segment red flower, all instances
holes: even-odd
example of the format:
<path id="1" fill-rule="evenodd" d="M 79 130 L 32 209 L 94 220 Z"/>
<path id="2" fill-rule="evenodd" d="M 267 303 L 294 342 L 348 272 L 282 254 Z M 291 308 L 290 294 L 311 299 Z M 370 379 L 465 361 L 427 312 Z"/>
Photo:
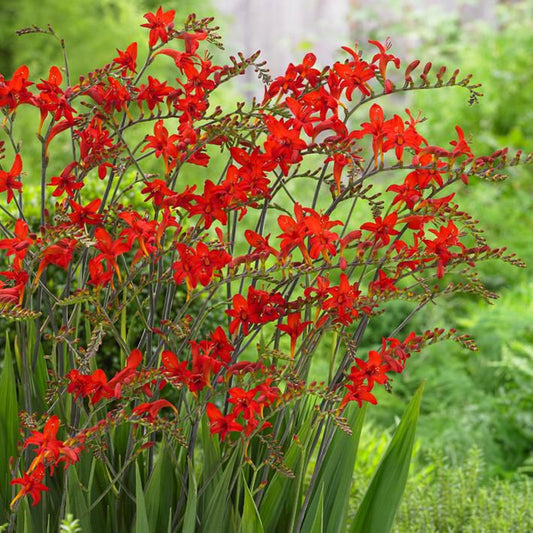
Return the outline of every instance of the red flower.
<path id="1" fill-rule="evenodd" d="M 302 206 L 297 202 L 294 207 L 295 215 L 295 219 L 286 215 L 282 215 L 278 217 L 278 224 L 283 233 L 277 236 L 281 241 L 280 249 L 282 257 L 287 257 L 294 247 L 298 247 L 307 263 L 311 265 L 311 260 L 305 244 L 305 238 L 308 234 L 308 230 L 305 224 L 305 219 Z"/>
<path id="2" fill-rule="evenodd" d="M 22 268 L 22 262 L 26 254 L 28 249 L 34 242 L 34 235 L 29 233 L 29 228 L 27 223 L 23 219 L 18 219 L 15 224 L 14 231 L 14 238 L 8 239 L 0 239 L 0 249 L 6 249 L 7 251 L 6 256 L 15 255 L 15 260 L 12 266 L 16 269 Z"/>
<path id="3" fill-rule="evenodd" d="M 410 178 L 417 175 L 413 172 L 406 177 L 403 184 L 393 184 L 388 187 L 387 191 L 393 192 L 397 193 L 391 204 L 393 205 L 397 203 L 404 202 L 408 209 L 412 209 L 422 197 L 422 191 L 416 182 L 417 181 Z"/>
<path id="4" fill-rule="evenodd" d="M 30 473 L 25 473 L 22 478 L 16 478 L 11 481 L 12 485 L 18 484 L 22 485 L 22 487 L 16 496 L 12 501 L 9 508 L 13 509 L 17 501 L 28 493 L 33 499 L 33 506 L 37 505 L 41 498 L 41 492 L 50 490 L 46 486 L 41 483 L 45 475 L 44 466 L 40 464 Z"/>
<path id="5" fill-rule="evenodd" d="M 369 40 L 369 43 L 374 45 L 379 49 L 379 53 L 375 54 L 372 60 L 373 64 L 378 60 L 378 68 L 382 79 L 385 84 L 385 91 L 389 93 L 392 88 L 386 77 L 386 71 L 388 63 L 392 62 L 398 70 L 400 67 L 400 59 L 392 54 L 388 54 L 387 50 L 391 48 L 391 41 L 387 38 L 385 46 L 379 42 L 373 40 Z"/>
<path id="6" fill-rule="evenodd" d="M 266 195 L 268 188 L 269 180 L 265 177 L 266 173 L 276 168 L 276 163 L 270 160 L 268 156 L 260 151 L 257 146 L 249 153 L 238 147 L 231 147 L 230 152 L 235 162 L 240 165 L 237 170 L 239 175 L 247 185 L 252 195 Z"/>
<path id="7" fill-rule="evenodd" d="M 383 124 L 383 131 L 386 135 L 386 140 L 383 144 L 383 152 L 386 152 L 394 147 L 397 160 L 402 162 L 404 149 L 408 147 L 418 151 L 421 144 L 423 143 L 427 144 L 424 138 L 417 133 L 412 124 L 406 129 L 403 121 L 400 116 L 394 114 L 394 117 Z"/>
<path id="8" fill-rule="evenodd" d="M 16 304 L 20 305 L 23 299 L 25 287 L 29 277 L 26 271 L 14 267 L 14 270 L 0 272 L 0 275 L 15 282 L 13 287 L 5 287 L 4 282 L 0 281 L 0 303 Z"/>
<path id="9" fill-rule="evenodd" d="M 132 414 L 145 418 L 150 422 L 153 422 L 156 418 L 160 410 L 165 407 L 169 407 L 174 410 L 175 413 L 177 413 L 176 407 L 168 401 L 164 399 L 160 399 L 150 403 L 143 403 L 132 409 Z"/>
<path id="10" fill-rule="evenodd" d="M 33 84 L 28 81 L 29 71 L 27 65 L 21 65 L 13 74 L 11 80 L 4 81 L 3 77 L 0 76 L 0 108 L 7 107 L 10 112 L 15 110 L 20 104 L 29 102 L 32 97 L 31 93 L 25 88 Z"/>
<path id="11" fill-rule="evenodd" d="M 305 217 L 304 222 L 307 228 L 310 239 L 309 244 L 310 247 L 309 254 L 312 259 L 317 259 L 321 253 L 328 264 L 330 255 L 336 255 L 337 251 L 335 243 L 339 240 L 338 234 L 329 230 L 336 225 L 342 225 L 342 222 L 337 220 L 331 221 L 328 215 L 324 214 L 320 215 L 315 211 L 311 209 L 306 209 L 308 216 Z"/>
<path id="12" fill-rule="evenodd" d="M 204 94 L 200 90 L 195 94 L 191 93 L 192 89 L 190 87 L 185 89 L 186 93 L 182 98 L 173 99 L 172 97 L 169 97 L 168 101 L 173 101 L 174 109 L 179 114 L 183 113 L 181 120 L 189 120 L 189 121 L 202 119 L 208 106 L 208 101 Z M 187 64 L 182 68 L 187 74 Z"/>
<path id="13" fill-rule="evenodd" d="M 341 79 L 337 76 L 333 70 L 330 70 L 327 80 L 327 88 L 323 86 L 301 96 L 302 100 L 310 104 L 319 114 L 321 120 L 325 120 L 330 111 L 334 116 L 338 116 L 338 109 L 339 105 L 344 105 L 341 101 L 343 89 L 341 87 Z"/>
<path id="14" fill-rule="evenodd" d="M 281 324 L 277 325 L 278 329 L 285 332 L 290 336 L 291 342 L 291 358 L 294 357 L 296 342 L 298 338 L 304 331 L 308 324 L 311 324 L 311 321 L 301 322 L 301 316 L 299 312 L 288 315 L 287 320 L 287 324 Z"/>
<path id="15" fill-rule="evenodd" d="M 94 117 L 85 129 L 75 131 L 79 137 L 80 151 L 80 166 L 86 170 L 96 167 L 98 167 L 98 175 L 100 179 L 104 179 L 106 175 L 106 168 L 112 165 L 105 160 L 113 153 L 116 146 L 110 136 L 110 131 L 104 127 L 101 117 Z M 66 129 L 68 125 L 61 129 Z M 60 123 L 53 128 L 62 124 Z"/>
<path id="16" fill-rule="evenodd" d="M 133 242 L 137 241 L 140 249 L 135 256 L 133 263 L 134 265 L 143 255 L 147 256 L 155 252 L 157 249 L 153 244 L 156 237 L 157 222 L 154 220 L 148 220 L 140 215 L 135 211 L 125 211 L 117 216 L 129 225 L 120 232 L 121 237 L 126 237 L 126 242 L 129 247 L 133 246 Z"/>
<path id="17" fill-rule="evenodd" d="M 63 238 L 57 242 L 46 247 L 42 252 L 42 258 L 37 271 L 34 283 L 36 285 L 43 271 L 47 265 L 52 264 L 56 265 L 65 270 L 67 269 L 72 259 L 74 250 L 79 242 L 75 239 Z"/>
<path id="18" fill-rule="evenodd" d="M 154 15 L 154 13 L 148 13 L 143 16 L 148 22 L 140 26 L 150 28 L 149 39 L 149 46 L 152 47 L 160 40 L 164 43 L 168 42 L 170 33 L 174 26 L 175 9 L 164 12 L 160 6 Z"/>
<path id="19" fill-rule="evenodd" d="M 100 85 L 96 86 L 94 89 L 100 91 L 100 95 L 95 98 L 96 101 L 102 105 L 104 113 L 111 115 L 114 111 L 119 112 L 123 110 L 129 115 L 128 104 L 131 99 L 131 94 L 127 87 L 123 85 L 119 80 L 108 76 L 108 86 Z M 90 90 L 86 92 L 90 94 Z"/>
<path id="20" fill-rule="evenodd" d="M 314 137 L 314 129 L 313 122 L 319 121 L 320 117 L 312 117 L 315 111 L 311 106 L 302 104 L 301 102 L 288 96 L 285 100 L 287 106 L 291 111 L 294 117 L 291 121 L 292 126 L 299 130 L 303 128 L 306 134 L 310 137 Z"/>
<path id="21" fill-rule="evenodd" d="M 62 441 L 57 439 L 56 437 L 59 426 L 59 419 L 54 415 L 47 420 L 42 432 L 36 431 L 32 431 L 32 435 L 25 441 L 24 447 L 31 445 L 38 446 L 35 451 L 36 455 L 27 472 L 29 474 L 39 467 L 39 465 L 44 466 L 49 462 L 51 465 L 51 473 L 53 473 L 53 468 L 60 461 L 64 461 L 66 466 L 78 461 L 78 453 L 81 447 L 73 448 Z"/>
<path id="22" fill-rule="evenodd" d="M 209 249 L 205 243 L 199 242 L 195 249 L 179 242 L 176 246 L 180 256 L 180 260 L 173 263 L 174 277 L 177 284 L 181 283 L 185 280 L 189 292 L 196 287 L 199 281 L 204 287 L 208 285 L 214 277 L 218 276 L 223 267 L 231 262 L 231 256 L 223 250 Z"/>
<path id="23" fill-rule="evenodd" d="M 213 344 L 208 341 L 194 342 L 196 341 L 189 341 L 191 349 L 191 363 L 192 370 L 189 376 L 186 384 L 190 391 L 194 393 L 203 390 L 206 386 L 211 387 L 211 375 L 219 372 L 222 366 L 221 362 L 217 360 L 212 356 Z"/>
<path id="24" fill-rule="evenodd" d="M 176 261 L 172 265 L 174 272 L 173 276 L 176 283 L 181 284 L 184 280 L 187 285 L 188 295 L 198 285 L 198 277 L 195 270 L 194 249 L 180 242 L 181 243 L 177 243 L 176 248 L 180 256 L 180 260 Z"/>
<path id="25" fill-rule="evenodd" d="M 311 298 L 314 292 L 316 294 L 315 299 L 320 301 L 327 297 L 329 293 L 329 287 L 330 283 L 328 279 L 321 276 L 317 276 L 316 280 L 317 286 L 315 287 L 307 287 L 304 291 L 304 296 L 307 298 Z"/>
<path id="26" fill-rule="evenodd" d="M 153 110 L 155 106 L 163 102 L 165 97 L 173 92 L 173 88 L 166 85 L 167 82 L 161 82 L 152 76 L 148 76 L 148 85 L 144 84 L 140 85 L 136 98 L 139 107 L 141 107 L 144 100 L 147 104 L 149 110 Z"/>
<path id="27" fill-rule="evenodd" d="M 252 260 L 260 259 L 263 263 L 270 255 L 278 256 L 279 252 L 269 245 L 268 241 L 270 236 L 270 234 L 265 237 L 247 228 L 244 235 L 247 241 L 250 245 L 254 251 L 249 255 Z"/>
<path id="28" fill-rule="evenodd" d="M 280 293 L 269 293 L 265 291 L 258 290 L 251 286 L 248 291 L 246 300 L 240 293 L 233 296 L 233 309 L 226 310 L 226 314 L 233 318 L 229 326 L 229 333 L 234 334 L 242 325 L 242 331 L 244 335 L 248 335 L 250 324 L 263 324 L 277 319 L 283 311 L 286 306 L 286 302 Z"/>
<path id="29" fill-rule="evenodd" d="M 122 76 L 126 76 L 128 70 L 135 74 L 136 70 L 137 48 L 137 42 L 134 42 L 129 45 L 125 51 L 121 51 L 117 49 L 118 57 L 114 58 L 113 62 L 118 65 L 122 72 Z"/>
<path id="30" fill-rule="evenodd" d="M 12 305 L 20 304 L 23 298 L 20 289 L 17 287 L 5 287 L 4 282 L 0 281 L 0 304 L 14 304 Z"/>
<path id="31" fill-rule="evenodd" d="M 145 201 L 152 199 L 157 206 L 161 206 L 165 198 L 173 195 L 174 193 L 167 185 L 165 181 L 160 179 L 155 179 L 151 182 L 144 182 L 146 186 L 141 190 L 141 194 L 148 194 Z"/>
<path id="32" fill-rule="evenodd" d="M 390 241 L 390 236 L 399 234 L 399 231 L 394 229 L 394 227 L 397 222 L 397 212 L 395 211 L 389 214 L 383 219 L 379 216 L 376 217 L 374 222 L 368 222 L 361 225 L 361 229 L 374 233 L 374 243 L 377 248 L 387 245 Z"/>
<path id="33" fill-rule="evenodd" d="M 204 40 L 208 37 L 206 32 L 200 32 L 190 33 L 184 32 L 179 34 L 177 38 L 184 40 L 186 53 L 190 54 L 194 54 L 198 48 L 199 44 L 198 41 Z"/>
<path id="34" fill-rule="evenodd" d="M 203 242 L 199 242 L 196 247 L 196 262 L 198 270 L 198 279 L 203 286 L 207 286 L 215 276 L 219 275 L 220 271 L 231 261 L 231 256 L 224 250 L 210 249 Z"/>
<path id="35" fill-rule="evenodd" d="M 67 391 L 72 394 L 74 394 L 75 400 L 79 397 L 91 397 L 90 402 L 93 405 L 97 403 L 102 397 L 109 398 L 113 397 L 113 390 L 109 385 L 104 371 L 100 369 L 95 370 L 92 374 L 88 375 L 80 374 L 78 370 L 74 369 L 69 372 L 66 376 L 70 382 L 67 387 Z"/>
<path id="36" fill-rule="evenodd" d="M 51 129 L 46 139 L 45 147 L 46 151 L 47 155 L 50 142 L 60 133 L 68 129 L 72 128 L 72 126 L 78 123 L 83 119 L 80 118 L 76 118 L 72 121 L 65 119 L 56 123 Z"/>
<path id="37" fill-rule="evenodd" d="M 163 49 L 158 51 L 154 56 L 159 55 L 166 55 L 170 57 L 174 60 L 175 64 L 181 72 L 185 74 L 188 79 L 192 77 L 198 73 L 191 58 L 190 54 L 185 52 L 181 52 L 177 50 L 168 48 Z M 179 88 L 176 92 L 176 96 L 183 93 Z M 189 91 L 186 90 L 186 93 L 189 94 Z"/>
<path id="38" fill-rule="evenodd" d="M 220 325 L 210 336 L 211 342 L 213 346 L 213 357 L 215 357 L 219 360 L 225 363 L 231 362 L 231 355 L 235 349 L 233 345 L 228 341 L 226 334 Z"/>
<path id="39" fill-rule="evenodd" d="M 73 171 L 79 164 L 75 161 L 68 164 L 63 170 L 59 176 L 52 176 L 48 186 L 56 186 L 55 190 L 52 192 L 52 196 L 57 197 L 62 195 L 66 192 L 68 197 L 71 199 L 74 197 L 75 191 L 80 190 L 84 185 L 84 181 L 77 181 L 77 178 Z"/>
<path id="40" fill-rule="evenodd" d="M 389 278 L 383 270 L 379 269 L 378 272 L 379 278 L 369 284 L 369 293 L 374 294 L 387 293 L 396 292 L 397 290 L 395 283 L 397 280 L 393 278 Z"/>
<path id="41" fill-rule="evenodd" d="M 183 191 L 179 193 L 175 193 L 171 191 L 172 193 L 169 197 L 163 199 L 163 205 L 165 208 L 163 218 L 170 222 L 167 226 L 173 226 L 181 229 L 175 218 L 169 215 L 169 207 L 176 209 L 176 208 L 181 207 L 190 212 L 192 202 L 194 199 L 195 195 L 193 194 L 196 189 L 196 185 L 191 186 L 187 185 Z M 163 221 L 161 223 L 163 226 Z"/>
<path id="42" fill-rule="evenodd" d="M 277 77 L 266 90 L 263 104 L 278 94 L 285 94 L 291 92 L 296 96 L 300 95 L 300 90 L 304 85 L 306 81 L 312 86 L 316 85 L 320 75 L 320 71 L 313 67 L 316 61 L 316 56 L 311 53 L 307 53 L 300 65 L 295 65 L 291 62 L 286 70 L 285 75 Z"/>
<path id="43" fill-rule="evenodd" d="M 76 122 L 73 116 L 76 112 L 69 103 L 69 97 L 72 96 L 73 89 L 69 87 L 65 93 L 60 87 L 62 80 L 62 76 L 58 67 L 54 66 L 50 68 L 48 80 L 41 80 L 42 83 L 37 84 L 36 88 L 42 92 L 35 98 L 35 103 L 40 110 L 40 123 L 37 132 L 40 135 L 42 126 L 48 113 L 53 114 L 53 120 L 58 121 L 62 118 L 72 126 Z"/>
<path id="44" fill-rule="evenodd" d="M 454 148 L 452 152 L 452 160 L 455 160 L 458 156 L 464 155 L 469 158 L 473 158 L 472 152 L 465 139 L 463 130 L 458 126 L 455 127 L 458 137 L 458 141 L 451 141 L 450 143 Z"/>
<path id="45" fill-rule="evenodd" d="M 340 276 L 340 281 L 339 285 L 328 288 L 328 294 L 330 297 L 323 302 L 322 309 L 326 311 L 330 309 L 334 310 L 337 316 L 335 321 L 346 325 L 352 322 L 352 317 L 358 317 L 358 312 L 355 306 L 357 300 L 361 294 L 358 288 L 358 283 L 350 284 L 347 275 L 343 273 Z"/>
<path id="46" fill-rule="evenodd" d="M 0 170 L 0 192 L 7 192 L 7 203 L 9 203 L 13 200 L 14 194 L 13 190 L 22 191 L 22 184 L 18 179 L 22 170 L 22 161 L 20 155 L 17 153 L 11 168 L 8 172 Z"/>
<path id="47" fill-rule="evenodd" d="M 444 268 L 450 260 L 459 254 L 450 251 L 449 248 L 453 246 L 459 247 L 462 251 L 466 248 L 464 246 L 459 240 L 459 230 L 452 221 L 449 221 L 447 226 L 441 226 L 438 230 L 432 229 L 428 230 L 436 236 L 434 240 L 424 239 L 424 243 L 426 244 L 426 253 L 434 255 L 437 257 L 437 277 L 441 279 L 444 274 Z"/>
<path id="48" fill-rule="evenodd" d="M 113 276 L 113 271 L 109 271 L 105 270 L 101 260 L 97 257 L 92 257 L 89 261 L 88 265 L 90 278 L 87 282 L 95 286 L 100 286 L 104 287 L 111 283 Z"/>
<path id="49" fill-rule="evenodd" d="M 166 175 L 175 165 L 178 154 L 178 150 L 175 142 L 180 139 L 178 135 L 168 135 L 168 131 L 163 124 L 163 120 L 158 120 L 154 126 L 154 136 L 147 135 L 146 139 L 148 142 L 142 150 L 143 152 L 150 148 L 155 149 L 155 156 L 158 157 L 162 156 L 165 164 Z"/>
<path id="50" fill-rule="evenodd" d="M 204 187 L 203 195 L 194 195 L 195 205 L 190 206 L 189 211 L 191 215 L 199 214 L 203 217 L 205 228 L 208 229 L 215 219 L 225 225 L 227 222 L 227 211 L 230 200 L 224 187 L 220 185 L 216 185 L 210 180 L 206 180 Z"/>
<path id="51" fill-rule="evenodd" d="M 232 413 L 236 418 L 241 412 L 246 420 L 252 419 L 256 414 L 260 414 L 262 417 L 263 405 L 254 399 L 257 393 L 257 390 L 253 389 L 249 391 L 245 391 L 244 389 L 237 387 L 233 387 L 228 390 L 229 397 L 227 401 L 234 405 Z"/>
<path id="52" fill-rule="evenodd" d="M 103 219 L 103 215 L 97 212 L 101 204 L 101 199 L 97 198 L 86 205 L 83 206 L 72 200 L 70 200 L 69 204 L 73 212 L 68 215 L 72 223 L 80 227 L 87 225 L 100 225 Z"/>
<path id="53" fill-rule="evenodd" d="M 340 405 L 340 409 L 342 410 L 346 404 L 352 401 L 356 401 L 359 407 L 362 407 L 363 402 L 369 402 L 376 406 L 377 401 L 374 395 L 371 394 L 372 387 L 367 385 L 363 385 L 363 380 L 361 379 L 349 384 L 345 385 L 349 392 L 345 396 L 342 401 Z"/>
<path id="54" fill-rule="evenodd" d="M 52 460 L 52 462 L 56 462 L 59 457 L 60 451 L 63 443 L 55 437 L 59 428 L 59 420 L 57 416 L 53 415 L 47 421 L 42 432 L 36 431 L 32 431 L 32 435 L 25 440 L 24 447 L 31 445 L 37 446 L 37 449 L 35 450 L 36 456 L 29 469 L 28 472 L 33 471 L 39 463 L 44 464 L 45 461 Z"/>
<path id="55" fill-rule="evenodd" d="M 276 402 L 280 399 L 281 393 L 279 388 L 275 386 L 271 386 L 273 379 L 268 377 L 263 383 L 261 383 L 254 388 L 255 391 L 259 393 L 257 401 L 266 405 L 271 405 Z"/>
<path id="56" fill-rule="evenodd" d="M 101 252 L 94 258 L 102 261 L 106 261 L 108 269 L 109 271 L 112 267 L 116 273 L 120 281 L 122 281 L 120 270 L 117 261 L 117 257 L 127 252 L 131 249 L 131 245 L 125 242 L 121 238 L 114 240 L 104 228 L 98 227 L 95 231 L 94 236 L 97 242 L 95 248 Z"/>
<path id="57" fill-rule="evenodd" d="M 302 159 L 301 151 L 305 149 L 308 145 L 299 137 L 300 131 L 298 128 L 290 129 L 287 125 L 271 116 L 265 114 L 264 121 L 270 133 L 264 146 L 265 152 L 272 162 L 276 162 L 279 166 L 284 176 L 288 176 L 288 169 L 290 165 L 300 162 Z"/>
<path id="58" fill-rule="evenodd" d="M 243 426 L 235 421 L 235 415 L 230 414 L 223 416 L 219 409 L 212 403 L 207 403 L 206 408 L 206 412 L 210 422 L 210 431 L 212 435 L 219 433 L 222 441 L 224 441 L 228 433 L 233 432 L 239 432 L 243 431 Z"/>
<path id="59" fill-rule="evenodd" d="M 91 386 L 92 380 L 92 376 L 90 375 L 81 374 L 76 368 L 68 372 L 65 377 L 69 380 L 67 387 L 67 392 L 73 394 L 75 399 L 88 396 L 92 391 Z"/>
<path id="60" fill-rule="evenodd" d="M 340 153 L 336 153 L 326 159 L 325 162 L 326 163 L 333 161 L 333 177 L 335 182 L 337 193 L 338 195 L 341 191 L 341 182 L 342 172 L 345 166 L 353 166 L 354 161 L 361 158 L 353 155 L 349 157 Z"/>
<path id="61" fill-rule="evenodd" d="M 355 132 L 356 138 L 361 138 L 366 135 L 372 135 L 372 146 L 374 153 L 374 163 L 376 168 L 378 165 L 378 156 L 381 156 L 381 163 L 383 163 L 383 144 L 386 133 L 384 129 L 384 118 L 383 109 L 377 104 L 373 104 L 370 109 L 369 114 L 370 122 L 362 123 L 362 130 Z"/>
<path id="62" fill-rule="evenodd" d="M 113 378 L 109 380 L 108 385 L 113 391 L 114 397 L 118 399 L 121 395 L 122 386 L 131 383 L 139 374 L 137 367 L 142 363 L 142 352 L 138 349 L 133 349 L 127 359 L 125 367 L 115 374 Z"/>
<path id="63" fill-rule="evenodd" d="M 131 249 L 134 241 L 137 241 L 139 248 L 132 262 L 132 266 L 144 256 L 148 256 L 156 252 L 157 248 L 154 244 L 156 237 L 157 222 L 154 220 L 147 220 L 143 218 L 135 211 L 126 211 L 119 214 L 119 218 L 125 221 L 128 226 L 122 230 L 120 236 L 126 237 L 126 243 Z"/>
<path id="64" fill-rule="evenodd" d="M 333 68 L 341 80 L 340 87 L 346 90 L 346 98 L 351 102 L 353 90 L 358 89 L 364 96 L 370 96 L 370 90 L 367 82 L 375 77 L 375 69 L 374 65 L 370 65 L 359 57 L 356 50 L 352 50 L 346 47 L 341 47 L 353 57 L 353 61 L 342 63 L 338 62 L 334 64 Z"/>
<path id="65" fill-rule="evenodd" d="M 384 385 L 388 380 L 387 372 L 390 371 L 390 365 L 384 361 L 381 353 L 374 350 L 369 351 L 368 363 L 358 358 L 355 359 L 357 366 L 352 367 L 350 377 L 354 382 L 360 377 L 365 379 L 370 390 L 376 382 Z"/>
<path id="66" fill-rule="evenodd" d="M 240 293 L 233 296 L 233 309 L 226 310 L 226 314 L 233 318 L 229 326 L 230 335 L 236 332 L 241 325 L 244 336 L 248 334 L 251 319 L 248 302 Z"/>
<path id="67" fill-rule="evenodd" d="M 178 361 L 176 354 L 175 354 L 169 350 L 163 350 L 161 358 L 164 369 L 164 375 L 168 378 L 175 380 L 179 383 L 184 384 L 188 383 L 191 373 L 187 368 L 188 362 L 186 361 Z"/>

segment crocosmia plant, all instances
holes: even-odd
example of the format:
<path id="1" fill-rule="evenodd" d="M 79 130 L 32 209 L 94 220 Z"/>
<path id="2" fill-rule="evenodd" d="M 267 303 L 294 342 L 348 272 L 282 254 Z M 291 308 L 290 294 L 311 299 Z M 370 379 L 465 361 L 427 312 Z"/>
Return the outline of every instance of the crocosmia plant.
<path id="1" fill-rule="evenodd" d="M 476 274 L 477 263 L 494 258 L 518 264 L 519 260 L 488 243 L 477 224 L 456 202 L 462 188 L 475 179 L 498 181 L 504 168 L 528 160 L 503 149 L 485 157 L 472 154 L 468 137 L 458 125 L 448 146 L 435 146 L 422 132 L 419 111 L 387 112 L 394 94 L 456 86 L 476 101 L 479 89 L 467 77 L 416 60 L 406 65 L 391 52 L 391 42 L 370 41 L 364 54 L 355 46 L 343 46 L 343 57 L 331 66 L 320 66 L 311 52 L 273 80 L 256 54 L 219 62 L 221 44 L 212 20 L 189 16 L 183 27 L 176 27 L 174 10 L 145 14 L 146 40 L 110 53 L 108 64 L 73 81 L 67 65 L 50 67 L 47 79 L 33 79 L 26 65 L 0 80 L 2 127 L 0 183 L 0 314 L 5 335 L 0 382 L 0 518 L 8 531 L 53 532 L 69 514 L 83 532 L 280 532 L 321 531 L 388 532 L 407 477 L 421 392 L 414 396 L 355 517 L 348 515 L 348 495 L 366 403 L 376 404 L 376 387 L 391 388 L 391 381 L 424 346 L 450 337 L 473 348 L 470 338 L 445 330 L 409 331 L 409 318 L 442 295 L 465 290 L 492 298 Z M 253 68 L 264 85 L 264 97 L 219 107 L 226 83 Z M 368 339 L 369 324 L 379 322 L 393 300 L 410 301 L 411 310 L 386 337 Z M 19 143 L 19 109 L 34 109 L 34 147 Z M 40 152 L 40 166 L 26 171 L 25 150 Z M 375 348 L 363 353 L 362 342 Z"/>

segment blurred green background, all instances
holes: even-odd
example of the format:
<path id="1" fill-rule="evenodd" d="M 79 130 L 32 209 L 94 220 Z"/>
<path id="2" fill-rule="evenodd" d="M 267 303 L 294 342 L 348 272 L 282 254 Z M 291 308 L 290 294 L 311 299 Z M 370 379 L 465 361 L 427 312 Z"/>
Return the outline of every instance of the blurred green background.
<path id="1" fill-rule="evenodd" d="M 499 263 L 481 265 L 481 279 L 501 296 L 493 307 L 468 295 L 445 300 L 415 318 L 409 330 L 440 326 L 473 333 L 480 350 L 473 354 L 450 342 L 439 344 L 412 358 L 404 374 L 393 381 L 393 394 L 380 393 L 380 405 L 372 409 L 365 443 L 368 453 L 361 458 L 353 498 L 355 503 L 381 447 L 411 395 L 423 379 L 427 380 L 419 426 L 419 454 L 395 531 L 533 531 L 533 513 L 526 494 L 532 487 L 517 475 L 533 476 L 533 279 L 531 268 L 521 270 Z M 367 35 L 353 35 L 351 39 L 364 43 L 367 38 L 401 37 L 409 44 L 407 61 L 417 58 L 473 74 L 473 79 L 482 83 L 484 96 L 478 105 L 468 106 L 467 93 L 456 88 L 413 93 L 409 99 L 394 102 L 399 108 L 408 107 L 416 114 L 420 108 L 428 118 L 423 131 L 432 144 L 448 145 L 457 123 L 470 135 L 476 153 L 489 153 L 503 146 L 533 152 L 533 1 L 491 4 L 493 17 L 466 22 L 447 10 L 433 11 L 431 17 L 419 21 L 402 8 L 402 2 L 389 2 L 396 17 L 380 26 L 372 7 L 359 7 L 352 14 L 354 21 L 371 21 Z M 46 76 L 50 65 L 61 63 L 61 50 L 49 36 L 37 34 L 15 37 L 14 29 L 51 24 L 67 42 L 73 78 L 113 59 L 116 49 L 145 38 L 142 15 L 160 4 L 151 0 L 80 0 L 69 2 L 61 0 L 3 0 L 0 4 L 0 71 L 6 78 L 23 62 L 29 66 L 32 79 Z M 530 166 L 511 169 L 511 179 L 502 183 L 473 183 L 461 192 L 460 205 L 481 221 L 493 245 L 505 246 L 533 266 L 533 170 Z M 397 325 L 406 308 L 399 304 L 372 325 L 368 348 L 372 348 Z M 217 2 L 184 0 L 162 3 L 165 9 L 177 9 L 177 22 L 193 10 L 203 16 L 217 16 Z M 232 18 L 226 13 L 220 17 L 223 39 L 231 33 Z M 25 153 L 25 171 L 38 164 L 39 154 Z M 487 529 L 474 529 L 483 508 Z"/>

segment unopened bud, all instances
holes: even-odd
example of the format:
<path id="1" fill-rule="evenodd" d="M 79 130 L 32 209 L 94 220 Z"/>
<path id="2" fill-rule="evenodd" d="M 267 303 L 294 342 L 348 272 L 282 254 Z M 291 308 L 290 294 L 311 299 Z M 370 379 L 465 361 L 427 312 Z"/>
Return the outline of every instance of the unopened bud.
<path id="1" fill-rule="evenodd" d="M 405 72 L 405 78 L 407 79 L 413 71 L 417 68 L 420 63 L 420 60 L 415 60 L 408 65 Z"/>

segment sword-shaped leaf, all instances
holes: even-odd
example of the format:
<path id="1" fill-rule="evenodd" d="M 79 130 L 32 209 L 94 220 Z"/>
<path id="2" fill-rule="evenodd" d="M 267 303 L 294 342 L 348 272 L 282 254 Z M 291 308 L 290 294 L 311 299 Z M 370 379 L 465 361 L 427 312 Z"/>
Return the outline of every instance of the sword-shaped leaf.
<path id="1" fill-rule="evenodd" d="M 424 384 L 422 384 L 415 394 L 401 420 L 359 507 L 354 521 L 350 529 L 350 533 L 386 533 L 391 530 L 394 518 L 400 503 L 407 480 L 414 442 L 421 400 Z"/>

